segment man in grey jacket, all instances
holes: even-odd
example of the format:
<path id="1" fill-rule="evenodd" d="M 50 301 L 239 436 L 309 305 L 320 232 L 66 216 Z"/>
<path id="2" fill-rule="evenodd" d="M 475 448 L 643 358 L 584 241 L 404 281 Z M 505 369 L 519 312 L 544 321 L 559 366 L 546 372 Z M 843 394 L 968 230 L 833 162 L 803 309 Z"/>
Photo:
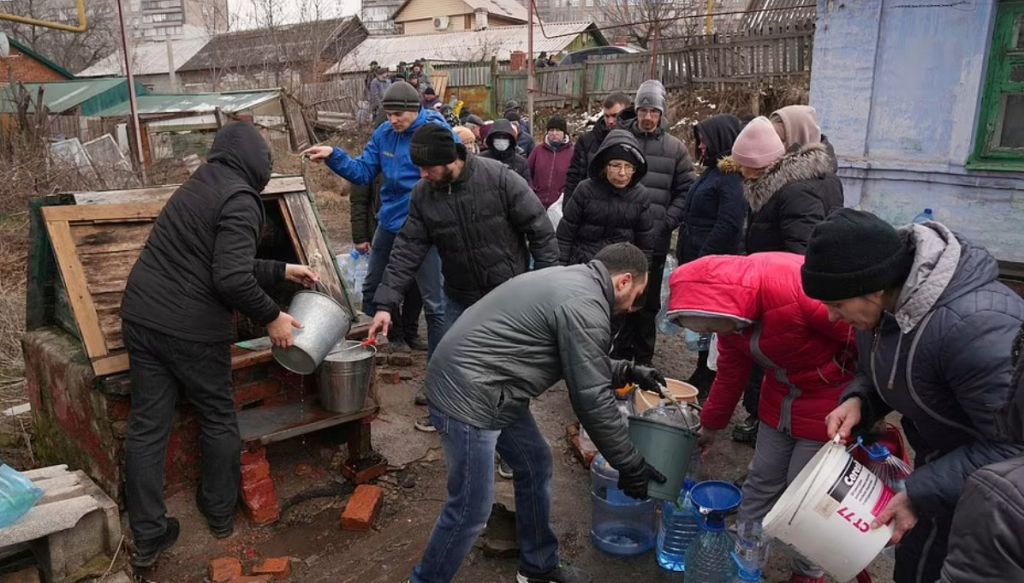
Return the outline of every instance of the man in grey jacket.
<path id="1" fill-rule="evenodd" d="M 1012 366 L 1007 354 L 1024 320 L 1024 300 L 997 280 L 998 267 L 994 257 L 935 222 L 907 226 L 898 231 L 871 213 L 841 208 L 816 227 L 809 242 L 802 272 L 804 293 L 825 303 L 833 319 L 841 319 L 855 328 L 860 359 L 858 374 L 845 391 L 840 405 L 826 417 L 829 434 L 848 441 L 856 432 L 871 428 L 893 409 L 903 415 L 901 424 L 915 453 L 915 469 L 906 482 L 906 491 L 896 494 L 876 518 L 876 524 L 893 523 L 893 543 L 897 543 L 894 582 L 937 581 L 946 552 L 954 508 L 968 477 L 977 469 L 1024 453 L 1024 447 L 1007 438 L 997 425 L 995 413 L 1008 403 Z"/>
<path id="2" fill-rule="evenodd" d="M 410 581 L 414 583 L 447 583 L 453 579 L 490 514 L 494 493 L 493 455 L 497 450 L 513 469 L 520 553 L 518 583 L 590 582 L 587 573 L 559 562 L 558 543 L 550 524 L 552 461 L 550 449 L 528 409 L 531 401 L 564 378 L 574 412 L 604 457 L 620 472 L 620 486 L 631 497 L 646 498 L 648 480 L 664 481 L 664 477 L 646 463 L 629 440 L 626 427 L 615 404 L 612 389 L 628 381 L 653 390 L 664 380 L 656 370 L 609 359 L 611 315 L 630 312 L 645 288 L 648 266 L 645 254 L 630 243 L 617 243 L 602 250 L 587 264 L 551 268 L 515 277 L 477 302 L 449 330 L 428 367 L 426 382 L 432 420 L 442 438 L 448 470 L 448 499 Z"/>
<path id="3" fill-rule="evenodd" d="M 663 273 L 672 233 L 681 223 L 685 209 L 686 195 L 697 178 L 686 147 L 679 139 L 668 133 L 665 117 L 666 93 L 664 86 L 657 80 L 646 80 L 638 88 L 634 101 L 636 118 L 624 124 L 623 128 L 633 133 L 647 162 L 647 172 L 642 181 L 647 191 L 654 219 L 654 250 L 651 261 L 648 287 L 643 309 L 623 321 L 621 329 L 616 336 L 614 356 L 634 360 L 639 363 L 650 364 L 655 348 L 657 315 L 659 311 Z"/>

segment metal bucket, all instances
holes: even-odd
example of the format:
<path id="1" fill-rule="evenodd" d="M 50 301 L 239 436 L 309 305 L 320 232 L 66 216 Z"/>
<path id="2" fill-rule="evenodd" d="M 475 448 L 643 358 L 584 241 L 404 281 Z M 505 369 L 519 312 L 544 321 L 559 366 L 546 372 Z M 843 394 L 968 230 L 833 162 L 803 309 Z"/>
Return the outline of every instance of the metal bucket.
<path id="1" fill-rule="evenodd" d="M 339 413 L 355 413 L 364 407 L 373 373 L 376 348 L 372 346 L 360 347 L 359 341 L 343 341 L 326 357 L 317 374 L 318 393 L 321 405 L 326 410 Z"/>
<path id="2" fill-rule="evenodd" d="M 326 294 L 311 290 L 301 290 L 294 295 L 288 313 L 305 326 L 301 329 L 293 329 L 294 342 L 292 346 L 285 348 L 273 347 L 272 353 L 276 361 L 282 366 L 290 371 L 304 375 L 312 374 L 330 352 L 349 332 L 351 325 L 351 316 L 338 302 Z"/>

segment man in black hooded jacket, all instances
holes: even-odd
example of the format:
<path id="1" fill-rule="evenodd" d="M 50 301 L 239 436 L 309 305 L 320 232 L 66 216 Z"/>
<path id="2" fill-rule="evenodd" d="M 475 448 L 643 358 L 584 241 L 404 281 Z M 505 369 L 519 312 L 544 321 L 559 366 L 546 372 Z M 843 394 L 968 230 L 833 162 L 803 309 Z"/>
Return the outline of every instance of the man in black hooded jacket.
<path id="1" fill-rule="evenodd" d="M 179 533 L 178 520 L 167 516 L 163 498 L 165 461 L 179 389 L 198 410 L 201 428 L 202 464 L 201 479 L 196 498 L 214 536 L 222 538 L 233 533 L 233 520 L 240 483 L 240 440 L 232 393 L 230 344 L 234 339 L 232 317 L 235 309 L 266 328 L 274 345 L 284 347 L 292 344 L 292 329 L 303 326 L 282 310 L 263 289 L 285 280 L 312 286 L 319 278 L 309 267 L 254 258 L 265 219 L 260 194 L 271 176 L 271 152 L 257 129 L 249 123 L 236 123 L 219 130 L 205 163 L 167 200 L 128 279 L 122 302 L 123 338 L 130 357 L 131 407 L 126 445 L 126 506 L 135 543 L 134 566 L 144 568 L 153 565 L 161 552 L 175 543 Z"/>
<path id="2" fill-rule="evenodd" d="M 499 119 L 493 125 L 485 140 L 487 148 L 480 156 L 500 161 L 523 178 L 528 184 L 532 181 L 527 159 L 524 155 L 519 153 L 517 145 L 517 134 L 511 123 L 504 119 Z"/>

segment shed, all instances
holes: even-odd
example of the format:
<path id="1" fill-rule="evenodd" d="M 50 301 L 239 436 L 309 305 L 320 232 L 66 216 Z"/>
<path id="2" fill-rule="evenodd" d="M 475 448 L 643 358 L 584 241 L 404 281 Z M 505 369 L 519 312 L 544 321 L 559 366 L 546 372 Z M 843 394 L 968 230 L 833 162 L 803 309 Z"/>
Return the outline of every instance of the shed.
<path id="1" fill-rule="evenodd" d="M 41 457 L 81 467 L 116 500 L 121 496 L 123 448 L 130 402 L 129 360 L 121 338 L 120 302 L 129 272 L 140 254 L 154 221 L 177 186 L 173 185 L 144 189 L 66 194 L 34 199 L 30 207 L 30 239 L 27 320 L 22 342 L 26 365 L 26 381 L 34 418 L 36 451 Z M 242 439 L 249 447 L 264 445 L 325 428 L 342 428 L 350 447 L 351 464 L 369 456 L 369 424 L 361 422 L 378 410 L 372 396 L 355 414 L 328 413 L 316 405 L 314 376 L 303 377 L 286 371 L 273 360 L 263 328 L 238 313 L 234 320 L 238 342 L 232 349 L 233 387 Z M 316 208 L 301 177 L 273 177 L 262 194 L 267 223 L 257 256 L 310 265 L 321 276 L 323 290 L 354 312 Z M 196 412 L 184 406 L 174 428 L 167 460 L 168 488 L 179 487 L 197 478 L 199 445 Z M 268 293 L 286 307 L 298 287 L 286 282 Z M 365 320 L 353 334 L 365 334 Z"/>
<path id="2" fill-rule="evenodd" d="M 0 83 L 7 83 L 12 81 L 23 82 L 50 82 L 74 79 L 74 75 L 63 67 L 30 47 L 14 38 L 8 37 L 10 48 L 10 54 L 6 57 L 0 58 Z"/>
<path id="3" fill-rule="evenodd" d="M 48 83 L 27 83 L 23 85 L 31 96 L 35 96 L 41 87 L 43 91 L 43 102 L 51 114 L 78 114 L 84 116 L 95 116 L 101 110 L 121 104 L 127 104 L 129 96 L 127 78 L 111 78 L 109 79 L 87 79 Z M 15 113 L 14 95 L 15 87 L 11 86 L 4 89 L 0 95 L 0 113 Z M 136 95 L 144 95 L 148 92 L 143 85 L 135 85 Z"/>

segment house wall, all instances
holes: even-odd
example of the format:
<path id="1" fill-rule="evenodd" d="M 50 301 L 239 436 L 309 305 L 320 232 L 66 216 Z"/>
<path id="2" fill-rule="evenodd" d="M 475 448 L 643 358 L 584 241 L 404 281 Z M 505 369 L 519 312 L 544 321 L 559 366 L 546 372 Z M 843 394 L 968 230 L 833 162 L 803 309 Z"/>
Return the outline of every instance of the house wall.
<path id="1" fill-rule="evenodd" d="M 439 13 L 427 18 L 420 20 L 403 21 L 403 34 L 409 35 L 420 34 L 427 34 L 439 32 L 452 32 L 470 30 L 474 29 L 475 20 L 473 14 L 453 14 L 449 16 L 449 25 L 447 29 L 443 30 L 436 29 L 433 24 L 433 18 L 443 13 Z M 523 24 L 518 22 L 492 16 L 488 17 L 488 27 L 509 26 Z"/>
<path id="2" fill-rule="evenodd" d="M 434 16 L 472 14 L 473 10 L 461 0 L 417 0 L 409 3 L 393 18 L 396 22 L 408 24 L 412 22 L 420 21 L 425 19 L 429 22 Z"/>
<path id="3" fill-rule="evenodd" d="M 973 148 L 997 2 L 975 0 L 969 10 L 959 6 L 912 4 L 890 0 L 861 0 L 841 3 L 819 0 L 809 101 L 816 108 L 823 131 L 837 150 L 847 205 L 873 212 L 895 224 L 907 223 L 926 206 L 933 209 L 937 219 L 990 250 L 998 259 L 1024 263 L 1024 173 L 970 171 L 964 167 Z"/>
<path id="4" fill-rule="evenodd" d="M 63 81 L 67 80 L 64 76 L 32 57 L 23 53 L 16 48 L 12 46 L 8 57 L 0 59 L 0 85 L 4 85 L 13 80 L 25 83 L 32 82 L 44 82 Z"/>

